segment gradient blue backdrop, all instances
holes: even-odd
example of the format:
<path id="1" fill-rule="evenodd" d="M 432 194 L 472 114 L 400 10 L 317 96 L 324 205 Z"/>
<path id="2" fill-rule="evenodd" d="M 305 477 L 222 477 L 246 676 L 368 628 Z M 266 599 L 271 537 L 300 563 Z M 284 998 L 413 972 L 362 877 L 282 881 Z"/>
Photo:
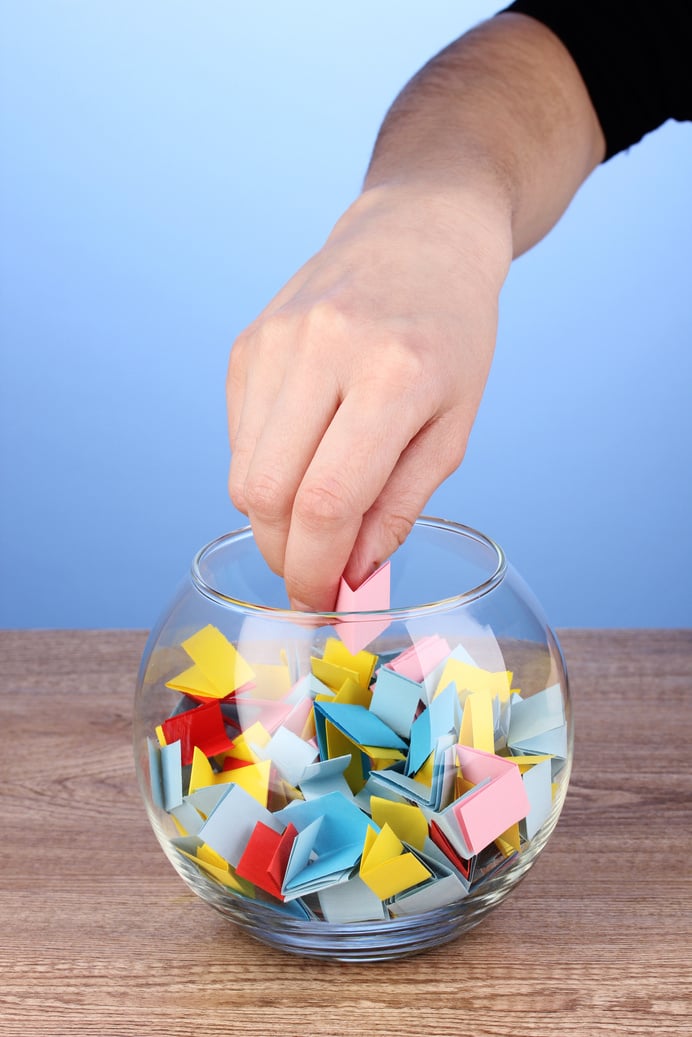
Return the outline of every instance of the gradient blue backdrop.
<path id="1" fill-rule="evenodd" d="M 1 145 L 1 523 L 0 626 L 150 626 L 200 545 L 243 521 L 227 501 L 224 381 L 227 353 L 233 338 L 322 240 L 357 191 L 380 120 L 402 83 L 434 52 L 499 5 L 486 2 L 259 2 L 148 0 L 8 0 L 0 5 Z M 505 290 L 496 360 L 465 463 L 434 497 L 427 510 L 482 528 L 502 543 L 557 625 L 692 625 L 691 565 L 692 315 L 690 296 L 692 125 L 670 124 L 596 172 L 552 235 L 514 266 Z"/>

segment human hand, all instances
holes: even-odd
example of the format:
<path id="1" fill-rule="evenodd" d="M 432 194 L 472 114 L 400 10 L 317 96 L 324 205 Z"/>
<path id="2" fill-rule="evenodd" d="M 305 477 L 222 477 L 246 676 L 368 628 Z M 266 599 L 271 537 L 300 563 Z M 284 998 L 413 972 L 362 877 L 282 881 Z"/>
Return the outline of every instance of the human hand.
<path id="1" fill-rule="evenodd" d="M 272 569 L 284 577 L 291 605 L 302 610 L 331 611 L 341 575 L 355 588 L 403 542 L 431 494 L 461 462 L 489 370 L 496 336 L 498 295 L 512 256 L 508 222 L 490 206 L 463 197 L 452 200 L 398 185 L 367 190 L 342 217 L 323 248 L 293 278 L 236 341 L 231 351 L 227 388 L 232 459 L 228 484 L 232 502 L 250 518 L 257 544 Z"/>

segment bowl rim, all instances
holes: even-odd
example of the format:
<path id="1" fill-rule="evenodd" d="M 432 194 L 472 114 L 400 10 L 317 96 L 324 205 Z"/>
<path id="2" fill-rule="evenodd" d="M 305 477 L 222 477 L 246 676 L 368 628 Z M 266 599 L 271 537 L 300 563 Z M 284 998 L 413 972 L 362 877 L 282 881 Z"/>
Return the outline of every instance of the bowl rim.
<path id="1" fill-rule="evenodd" d="M 252 537 L 252 526 L 247 526 L 225 533 L 201 547 L 192 560 L 191 571 L 192 580 L 198 591 L 225 608 L 253 615 L 261 615 L 275 619 L 312 625 L 328 625 L 334 622 L 354 622 L 387 618 L 391 621 L 429 615 L 468 605 L 494 590 L 504 579 L 507 568 L 507 562 L 503 551 L 499 544 L 489 536 L 472 527 L 430 515 L 420 515 L 413 526 L 442 529 L 475 541 L 491 552 L 495 558 L 495 567 L 486 580 L 458 594 L 432 601 L 426 601 L 411 607 L 350 612 L 302 612 L 297 610 L 263 605 L 227 594 L 210 584 L 202 575 L 200 567 L 205 557 L 218 549 L 220 545 L 234 540 Z"/>
<path id="2" fill-rule="evenodd" d="M 328 625 L 336 622 L 363 622 L 387 617 L 390 621 L 403 620 L 432 614 L 472 603 L 495 589 L 503 580 L 507 571 L 507 561 L 503 550 L 492 538 L 470 526 L 433 516 L 422 515 L 415 521 L 414 526 L 443 529 L 474 541 L 492 552 L 495 558 L 495 567 L 491 574 L 477 585 L 453 596 L 409 607 L 362 611 L 336 611 L 310 612 L 259 604 L 231 596 L 212 586 L 202 575 L 200 567 L 206 557 L 222 545 L 237 539 L 252 537 L 252 528 L 248 525 L 223 534 L 206 544 L 195 554 L 191 566 L 191 578 L 197 589 L 208 598 L 227 608 L 249 614 L 260 615 L 273 619 L 313 625 Z"/>

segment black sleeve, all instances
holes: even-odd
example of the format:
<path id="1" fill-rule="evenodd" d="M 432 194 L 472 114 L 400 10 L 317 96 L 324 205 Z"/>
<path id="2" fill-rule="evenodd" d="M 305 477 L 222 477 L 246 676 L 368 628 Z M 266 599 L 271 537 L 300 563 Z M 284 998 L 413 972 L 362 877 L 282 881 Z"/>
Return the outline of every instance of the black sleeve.
<path id="1" fill-rule="evenodd" d="M 571 54 L 581 73 L 606 138 L 606 159 L 629 147 L 668 119 L 692 120 L 692 4 L 687 0 L 657 0 L 656 4 L 639 0 L 604 0 L 598 3 L 587 0 L 518 0 L 505 10 L 529 15 L 542 22 L 559 37 Z"/>

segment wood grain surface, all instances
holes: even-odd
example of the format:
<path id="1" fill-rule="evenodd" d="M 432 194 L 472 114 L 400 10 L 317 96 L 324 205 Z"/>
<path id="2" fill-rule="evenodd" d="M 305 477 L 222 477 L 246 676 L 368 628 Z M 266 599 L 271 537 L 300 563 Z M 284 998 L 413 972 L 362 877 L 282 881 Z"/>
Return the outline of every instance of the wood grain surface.
<path id="1" fill-rule="evenodd" d="M 130 736 L 133 686 L 145 635 L 139 632 L 25 632 L 0 633 L 2 680 L 0 695 L 0 1036 L 5 1037 L 106 1037 L 258 1034 L 285 1037 L 508 1035 L 582 1037 L 622 1034 L 680 1037 L 692 1030 L 692 631 L 564 631 L 561 637 L 570 672 L 577 731 L 573 777 L 562 819 L 542 857 L 517 889 L 472 932 L 437 950 L 394 963 L 361 965 L 322 962 L 281 954 L 254 941 L 193 895 L 166 861 L 148 825 L 135 782 Z"/>

